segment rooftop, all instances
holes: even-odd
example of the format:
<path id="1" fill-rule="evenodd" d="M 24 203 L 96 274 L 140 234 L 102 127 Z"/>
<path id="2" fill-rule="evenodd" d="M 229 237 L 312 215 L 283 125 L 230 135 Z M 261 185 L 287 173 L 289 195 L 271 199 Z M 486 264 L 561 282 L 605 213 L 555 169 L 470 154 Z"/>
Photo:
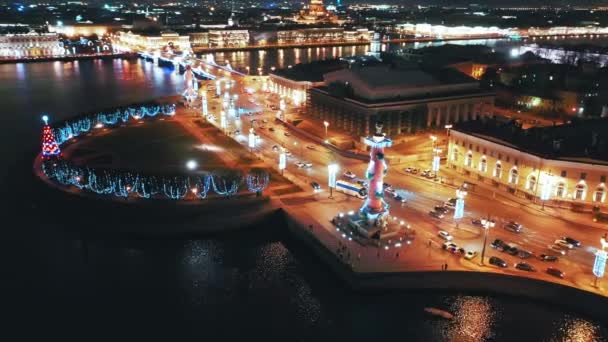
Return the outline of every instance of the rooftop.
<path id="1" fill-rule="evenodd" d="M 292 80 L 297 81 L 323 82 L 323 75 L 330 72 L 348 68 L 350 64 L 358 64 L 373 65 L 379 63 L 372 59 L 360 57 L 351 61 L 343 59 L 336 59 L 316 61 L 304 64 L 300 63 L 295 65 L 291 68 L 278 69 L 271 73 L 272 74 Z"/>
<path id="2" fill-rule="evenodd" d="M 453 130 L 468 134 L 506 146 L 531 153 L 548 159 L 552 159 L 608 165 L 608 118 L 582 119 L 575 119 L 566 124 L 544 127 L 535 127 L 524 129 L 515 121 L 502 121 L 495 118 L 482 118 L 477 120 L 459 123 L 454 126 Z"/>

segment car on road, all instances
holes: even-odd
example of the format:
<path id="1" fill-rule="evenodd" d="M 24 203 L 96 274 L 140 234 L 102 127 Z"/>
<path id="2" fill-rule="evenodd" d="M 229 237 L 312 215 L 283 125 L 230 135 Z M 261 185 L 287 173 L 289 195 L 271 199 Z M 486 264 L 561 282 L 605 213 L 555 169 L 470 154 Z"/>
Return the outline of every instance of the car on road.
<path id="1" fill-rule="evenodd" d="M 549 245 L 548 247 L 549 251 L 559 254 L 563 256 L 566 255 L 566 251 L 562 248 L 558 246 L 554 245 Z"/>
<path id="2" fill-rule="evenodd" d="M 272 148 L 272 150 L 276 152 L 279 151 L 280 147 L 277 145 L 273 145 Z"/>
<path id="3" fill-rule="evenodd" d="M 533 254 L 531 251 L 527 251 L 527 250 L 520 249 L 517 254 L 518 257 L 522 259 L 527 259 L 534 255 Z"/>
<path id="4" fill-rule="evenodd" d="M 413 173 L 414 168 L 412 167 L 408 167 L 404 169 L 404 172 L 409 173 Z"/>
<path id="5" fill-rule="evenodd" d="M 490 245 L 492 248 L 500 250 L 504 249 L 504 241 L 503 241 L 499 239 L 495 239 Z"/>
<path id="6" fill-rule="evenodd" d="M 546 273 L 553 276 L 564 279 L 565 273 L 558 269 L 556 268 L 550 267 L 546 269 Z"/>
<path id="7" fill-rule="evenodd" d="M 453 254 L 458 254 L 463 255 L 467 252 L 463 248 L 455 246 L 453 246 L 449 248 L 448 247 L 447 251 Z"/>
<path id="8" fill-rule="evenodd" d="M 314 181 L 310 183 L 312 187 L 315 191 L 321 190 L 321 188 L 319 184 L 320 183 L 318 183 Z"/>
<path id="9" fill-rule="evenodd" d="M 539 260 L 547 262 L 554 262 L 558 261 L 558 257 L 554 256 L 555 255 L 540 254 L 539 256 Z"/>
<path id="10" fill-rule="evenodd" d="M 313 164 L 310 162 L 305 161 L 303 162 L 305 167 L 306 168 L 312 168 Z"/>
<path id="11" fill-rule="evenodd" d="M 294 164 L 299 168 L 304 168 L 305 166 L 305 164 L 303 162 L 299 161 Z"/>
<path id="12" fill-rule="evenodd" d="M 430 173 L 427 173 L 425 177 L 429 179 L 433 179 L 436 178 L 436 174 L 432 172 L 428 172 Z"/>
<path id="13" fill-rule="evenodd" d="M 442 219 L 444 216 L 445 215 L 441 213 L 436 211 L 430 211 L 429 214 L 430 216 L 438 219 Z"/>
<path id="14" fill-rule="evenodd" d="M 357 177 L 356 176 L 353 172 L 349 171 L 347 171 L 343 173 L 343 176 L 347 178 L 353 179 Z"/>
<path id="15" fill-rule="evenodd" d="M 483 227 L 483 221 L 487 219 L 477 218 L 472 220 L 471 223 L 475 226 Z M 495 223 L 495 220 L 491 219 L 490 218 L 489 222 L 494 223 Z"/>
<path id="16" fill-rule="evenodd" d="M 464 258 L 467 260 L 471 260 L 475 258 L 478 254 L 478 252 L 476 251 L 468 251 L 464 254 Z"/>
<path id="17" fill-rule="evenodd" d="M 450 209 L 454 209 L 456 205 L 457 199 L 458 198 L 451 198 L 444 202 L 444 206 L 450 208 Z"/>
<path id="18" fill-rule="evenodd" d="M 581 246 L 581 242 L 577 240 L 570 237 L 564 236 L 566 237 L 561 237 L 561 240 L 563 240 L 572 245 L 575 247 L 579 247 Z"/>
<path id="19" fill-rule="evenodd" d="M 452 242 L 448 241 L 449 242 L 444 242 L 442 246 L 442 247 L 444 250 L 448 250 L 448 249 L 453 247 L 457 247 L 457 245 Z"/>
<path id="20" fill-rule="evenodd" d="M 519 262 L 521 263 L 517 263 L 515 266 L 516 269 L 523 270 L 529 272 L 534 272 L 536 271 L 534 267 L 529 264 L 524 262 Z"/>
<path id="21" fill-rule="evenodd" d="M 311 145 L 307 145 L 306 148 L 310 150 L 315 150 L 315 146 Z"/>
<path id="22" fill-rule="evenodd" d="M 425 177 L 427 177 L 430 172 L 431 174 L 431 171 L 427 169 L 423 170 L 420 174 L 420 176 Z"/>
<path id="23" fill-rule="evenodd" d="M 445 215 L 446 214 L 449 212 L 449 208 L 446 207 L 442 205 L 438 205 L 434 207 L 434 209 L 435 211 L 441 213 Z"/>
<path id="24" fill-rule="evenodd" d="M 519 249 L 515 246 L 507 244 L 504 251 L 513 256 L 514 256 L 518 255 L 519 251 Z"/>
<path id="25" fill-rule="evenodd" d="M 554 244 L 560 247 L 567 249 L 573 249 L 574 247 L 575 246 L 571 244 L 564 240 L 559 239 L 554 241 Z"/>
<path id="26" fill-rule="evenodd" d="M 450 233 L 446 231 L 441 230 L 438 232 L 438 236 L 443 239 L 447 241 L 452 241 L 453 239 L 453 238 Z"/>
<path id="27" fill-rule="evenodd" d="M 503 268 L 507 268 L 508 266 L 508 265 L 505 261 L 500 258 L 493 256 L 491 258 L 490 256 L 489 262 L 490 264 Z"/>
<path id="28" fill-rule="evenodd" d="M 512 232 L 519 233 L 522 231 L 523 227 L 522 225 L 514 221 L 509 221 L 504 225 L 504 229 L 505 229 Z"/>
<path id="29" fill-rule="evenodd" d="M 359 179 L 360 180 L 356 180 L 356 183 L 364 187 L 367 187 L 367 181 Z"/>
<path id="30" fill-rule="evenodd" d="M 407 201 L 405 198 L 400 195 L 396 194 L 393 198 L 395 200 L 399 202 L 404 203 Z"/>

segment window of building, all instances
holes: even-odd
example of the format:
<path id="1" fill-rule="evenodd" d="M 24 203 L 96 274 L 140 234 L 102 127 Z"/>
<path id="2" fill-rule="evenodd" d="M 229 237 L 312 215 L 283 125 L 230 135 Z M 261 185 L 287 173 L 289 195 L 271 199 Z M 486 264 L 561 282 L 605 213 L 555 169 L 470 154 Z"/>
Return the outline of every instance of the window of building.
<path id="1" fill-rule="evenodd" d="M 518 166 L 518 159 L 514 159 L 514 165 Z"/>
<path id="2" fill-rule="evenodd" d="M 479 152 L 480 149 L 479 146 L 476 146 L 476 152 Z"/>
<path id="3" fill-rule="evenodd" d="M 502 166 L 500 161 L 497 161 L 495 165 L 493 176 L 497 178 L 500 178 L 502 173 Z"/>
<path id="4" fill-rule="evenodd" d="M 487 171 L 487 161 L 485 156 L 483 156 L 480 161 L 479 166 L 479 171 L 482 173 L 486 173 Z"/>
<path id="5" fill-rule="evenodd" d="M 465 142 L 463 139 L 462 143 L 462 147 L 465 147 Z"/>
<path id="6" fill-rule="evenodd" d="M 595 202 L 604 202 L 606 193 L 605 187 L 603 185 L 599 185 L 595 192 L 593 200 Z"/>
<path id="7" fill-rule="evenodd" d="M 518 171 L 516 167 L 513 167 L 510 172 L 509 177 L 508 183 L 512 184 L 516 185 L 518 181 Z"/>
<path id="8" fill-rule="evenodd" d="M 605 183 L 606 181 L 606 177 L 607 176 L 604 175 L 600 176 L 600 181 L 601 183 Z"/>
<path id="9" fill-rule="evenodd" d="M 564 182 L 562 181 L 563 182 L 559 182 L 556 188 L 556 196 L 560 198 L 561 198 L 565 197 L 566 193 L 566 186 Z"/>
<path id="10" fill-rule="evenodd" d="M 586 196 L 586 193 L 587 187 L 584 181 L 582 181 L 578 183 L 575 189 L 574 199 L 577 200 L 584 200 Z"/>
<path id="11" fill-rule="evenodd" d="M 585 173 L 581 173 L 580 175 L 580 179 L 582 180 L 586 180 L 586 178 L 587 174 Z"/>
<path id="12" fill-rule="evenodd" d="M 561 172 L 561 177 L 567 177 L 567 171 L 563 170 Z"/>
<path id="13" fill-rule="evenodd" d="M 464 165 L 468 167 L 471 167 L 472 165 L 472 157 L 473 155 L 471 151 L 469 151 L 466 156 L 464 161 Z"/>
<path id="14" fill-rule="evenodd" d="M 458 160 L 458 155 L 459 153 L 458 148 L 454 147 L 452 151 L 452 160 L 453 162 L 457 162 Z"/>
<path id="15" fill-rule="evenodd" d="M 526 188 L 527 190 L 534 191 L 536 186 L 537 180 L 535 175 L 530 175 L 528 178 L 528 180 Z"/>
<path id="16" fill-rule="evenodd" d="M 487 153 L 487 149 L 485 148 L 483 148 L 483 154 L 486 155 Z"/>

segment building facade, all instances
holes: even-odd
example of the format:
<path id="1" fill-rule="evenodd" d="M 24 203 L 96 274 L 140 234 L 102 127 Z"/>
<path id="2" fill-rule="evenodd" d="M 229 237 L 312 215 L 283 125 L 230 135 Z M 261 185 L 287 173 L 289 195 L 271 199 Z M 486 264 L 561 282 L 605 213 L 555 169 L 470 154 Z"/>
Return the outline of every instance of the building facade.
<path id="1" fill-rule="evenodd" d="M 210 30 L 208 34 L 209 46 L 212 47 L 244 47 L 248 45 L 250 40 L 249 32 L 246 30 Z"/>
<path id="2" fill-rule="evenodd" d="M 29 33 L 27 34 L 9 34 L 0 36 L 0 56 L 5 57 L 17 58 L 32 57 L 48 57 L 64 55 L 66 52 L 56 33 L 43 34 L 33 33 Z"/>
<path id="3" fill-rule="evenodd" d="M 573 206 L 603 206 L 606 200 L 606 178 L 608 174 L 608 162 L 599 160 L 580 158 L 563 159 L 559 158 L 549 158 L 531 151 L 522 149 L 506 141 L 479 134 L 475 134 L 455 128 L 450 131 L 448 151 L 448 166 L 470 176 L 474 181 L 491 184 L 497 188 L 536 201 L 545 200 L 547 204 L 569 204 Z"/>
<path id="4" fill-rule="evenodd" d="M 446 125 L 493 115 L 495 93 L 480 89 L 478 82 L 468 79 L 446 82 L 439 81 L 429 74 L 416 69 L 400 71 L 381 66 L 377 67 L 363 68 L 361 72 L 348 69 L 331 72 L 324 75 L 325 86 L 308 89 L 308 114 L 319 120 L 327 121 L 334 127 L 362 136 L 372 134 L 375 121 L 383 121 L 386 133 L 393 136 L 415 132 L 422 129 L 441 128 Z"/>
<path id="5" fill-rule="evenodd" d="M 158 36 L 152 36 L 136 34 L 129 32 L 120 31 L 113 40 L 114 47 L 121 49 L 135 49 L 144 51 L 157 50 L 169 47 L 182 51 L 191 51 L 190 36 L 181 36 L 177 33 L 173 32 L 163 32 Z"/>

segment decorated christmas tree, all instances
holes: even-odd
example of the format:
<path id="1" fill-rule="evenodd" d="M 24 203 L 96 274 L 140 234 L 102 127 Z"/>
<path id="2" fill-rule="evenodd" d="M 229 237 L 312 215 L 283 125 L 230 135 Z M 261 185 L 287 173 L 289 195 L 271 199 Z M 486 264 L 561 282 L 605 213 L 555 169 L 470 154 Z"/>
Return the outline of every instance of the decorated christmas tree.
<path id="1" fill-rule="evenodd" d="M 42 137 L 42 154 L 43 158 L 48 158 L 60 156 L 61 152 L 57 143 L 52 129 L 48 124 L 48 116 L 44 115 L 42 118 L 45 124 L 43 128 Z"/>

